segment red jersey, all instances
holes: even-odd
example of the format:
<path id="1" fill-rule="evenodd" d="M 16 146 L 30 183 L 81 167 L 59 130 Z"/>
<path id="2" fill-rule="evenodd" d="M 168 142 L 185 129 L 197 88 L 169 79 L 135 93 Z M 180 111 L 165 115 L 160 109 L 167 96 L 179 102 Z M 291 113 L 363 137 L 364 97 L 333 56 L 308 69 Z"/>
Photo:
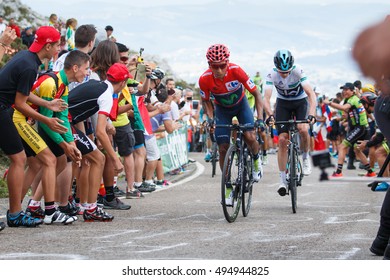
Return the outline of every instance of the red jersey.
<path id="1" fill-rule="evenodd" d="M 212 71 L 209 69 L 203 73 L 199 80 L 200 93 L 202 100 L 209 101 L 211 93 L 215 98 L 214 102 L 219 105 L 225 107 L 233 107 L 237 104 L 244 98 L 245 94 L 245 87 L 249 92 L 253 92 L 256 90 L 256 86 L 254 83 L 241 67 L 233 63 L 229 63 L 226 73 L 223 80 L 214 78 Z"/>

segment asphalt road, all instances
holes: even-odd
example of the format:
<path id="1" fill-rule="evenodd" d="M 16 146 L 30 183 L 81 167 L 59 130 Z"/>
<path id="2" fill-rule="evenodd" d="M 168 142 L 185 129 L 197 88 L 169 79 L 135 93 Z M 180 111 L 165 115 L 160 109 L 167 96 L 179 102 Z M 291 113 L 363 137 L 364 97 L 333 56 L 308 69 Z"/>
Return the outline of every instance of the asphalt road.
<path id="1" fill-rule="evenodd" d="M 170 177 L 175 183 L 167 188 L 145 195 L 145 198 L 137 200 L 124 200 L 133 206 L 129 211 L 108 210 L 116 216 L 112 223 L 84 223 L 81 219 L 72 225 L 64 226 L 42 225 L 36 229 L 7 228 L 0 233 L 0 260 L 61 260 L 65 259 L 112 260 L 126 260 L 130 259 L 143 260 L 155 259 L 184 260 L 232 259 L 245 260 L 378 260 L 382 258 L 371 255 L 368 249 L 376 233 L 379 222 L 379 215 L 384 193 L 373 192 L 362 182 L 319 182 L 319 170 L 313 170 L 312 175 L 304 178 L 303 185 L 298 188 L 298 209 L 296 214 L 292 214 L 289 196 L 281 197 L 276 192 L 279 178 L 276 163 L 276 155 L 269 155 L 269 164 L 264 167 L 265 178 L 255 186 L 252 208 L 248 217 L 244 218 L 241 214 L 233 224 L 225 221 L 220 203 L 220 169 L 215 178 L 211 178 L 211 164 L 203 162 L 203 154 L 192 153 L 191 157 L 197 161 L 187 174 Z M 0 215 L 5 215 L 8 201 L 3 198 L 0 202 Z M 357 175 L 361 170 L 345 171 L 345 175 Z"/>

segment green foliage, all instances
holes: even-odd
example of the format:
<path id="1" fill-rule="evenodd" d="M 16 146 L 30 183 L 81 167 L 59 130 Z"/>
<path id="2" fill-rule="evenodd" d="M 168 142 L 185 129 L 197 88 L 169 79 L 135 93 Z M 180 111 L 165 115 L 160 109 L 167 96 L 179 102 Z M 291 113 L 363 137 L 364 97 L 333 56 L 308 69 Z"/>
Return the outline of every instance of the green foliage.
<path id="1" fill-rule="evenodd" d="M 13 55 L 18 52 L 18 51 L 27 49 L 27 46 L 22 43 L 22 39 L 20 38 L 16 38 L 11 44 L 11 48 L 16 51 L 15 52 L 14 54 L 7 54 L 4 55 L 2 61 L 0 61 L 0 68 L 1 68 L 11 59 Z"/>
<path id="2" fill-rule="evenodd" d="M 6 181 L 5 181 L 2 179 L 0 179 L 0 198 L 8 198 L 9 195 L 7 186 Z"/>
<path id="3" fill-rule="evenodd" d="M 11 8 L 13 7 L 8 6 L 4 6 L 3 9 L 4 11 L 3 16 L 6 17 L 7 17 L 15 11 Z"/>

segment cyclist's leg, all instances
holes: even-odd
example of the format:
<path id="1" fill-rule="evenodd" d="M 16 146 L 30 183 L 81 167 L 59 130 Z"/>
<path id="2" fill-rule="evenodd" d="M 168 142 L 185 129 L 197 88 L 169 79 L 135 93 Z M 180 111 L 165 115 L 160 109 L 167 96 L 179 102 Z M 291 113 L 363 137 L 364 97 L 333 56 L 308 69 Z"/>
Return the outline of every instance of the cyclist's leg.
<path id="1" fill-rule="evenodd" d="M 287 187 L 286 172 L 286 168 L 288 156 L 288 139 L 289 141 L 288 126 L 286 125 L 282 126 L 277 124 L 278 140 L 278 146 L 279 148 L 277 156 L 280 176 L 280 183 L 278 189 L 278 193 L 282 196 L 286 194 Z M 287 101 L 279 99 L 278 98 L 276 102 L 275 113 L 275 121 L 288 121 L 291 117 L 292 112 L 291 107 L 291 101 Z"/>
<path id="2" fill-rule="evenodd" d="M 230 144 L 230 129 L 228 128 L 223 128 L 217 127 L 214 132 L 216 140 L 218 145 L 219 153 L 219 162 L 221 170 L 222 171 L 223 169 L 224 161 L 227 150 Z M 222 124 L 227 125 L 231 124 L 233 115 L 231 114 L 231 110 L 228 110 L 231 108 L 226 108 L 216 105 L 215 112 L 216 120 L 216 124 Z"/>
<path id="3" fill-rule="evenodd" d="M 311 138 L 309 134 L 309 125 L 307 124 L 298 124 L 297 127 L 299 132 L 301 143 L 302 156 L 303 164 L 303 175 L 307 175 L 311 174 L 311 165 L 309 157 L 310 145 Z M 297 120 L 302 120 L 307 119 L 309 107 L 308 97 L 304 98 L 295 102 L 295 115 Z"/>

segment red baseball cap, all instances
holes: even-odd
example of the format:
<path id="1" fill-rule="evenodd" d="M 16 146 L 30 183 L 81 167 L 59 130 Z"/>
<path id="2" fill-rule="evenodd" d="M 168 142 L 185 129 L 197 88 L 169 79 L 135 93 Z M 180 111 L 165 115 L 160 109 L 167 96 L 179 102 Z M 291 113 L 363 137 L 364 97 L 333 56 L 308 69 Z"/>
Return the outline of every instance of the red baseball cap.
<path id="1" fill-rule="evenodd" d="M 34 41 L 30 47 L 29 50 L 32 52 L 36 53 L 38 52 L 43 48 L 45 44 L 49 43 L 53 43 L 59 41 L 61 36 L 58 30 L 51 26 L 41 26 L 36 32 Z"/>
<path id="2" fill-rule="evenodd" d="M 107 80 L 111 81 L 112 82 L 119 82 L 129 79 L 127 78 L 131 78 L 132 79 L 133 77 L 129 72 L 126 66 L 127 65 L 125 65 L 121 63 L 115 63 L 108 69 L 107 74 Z"/>

